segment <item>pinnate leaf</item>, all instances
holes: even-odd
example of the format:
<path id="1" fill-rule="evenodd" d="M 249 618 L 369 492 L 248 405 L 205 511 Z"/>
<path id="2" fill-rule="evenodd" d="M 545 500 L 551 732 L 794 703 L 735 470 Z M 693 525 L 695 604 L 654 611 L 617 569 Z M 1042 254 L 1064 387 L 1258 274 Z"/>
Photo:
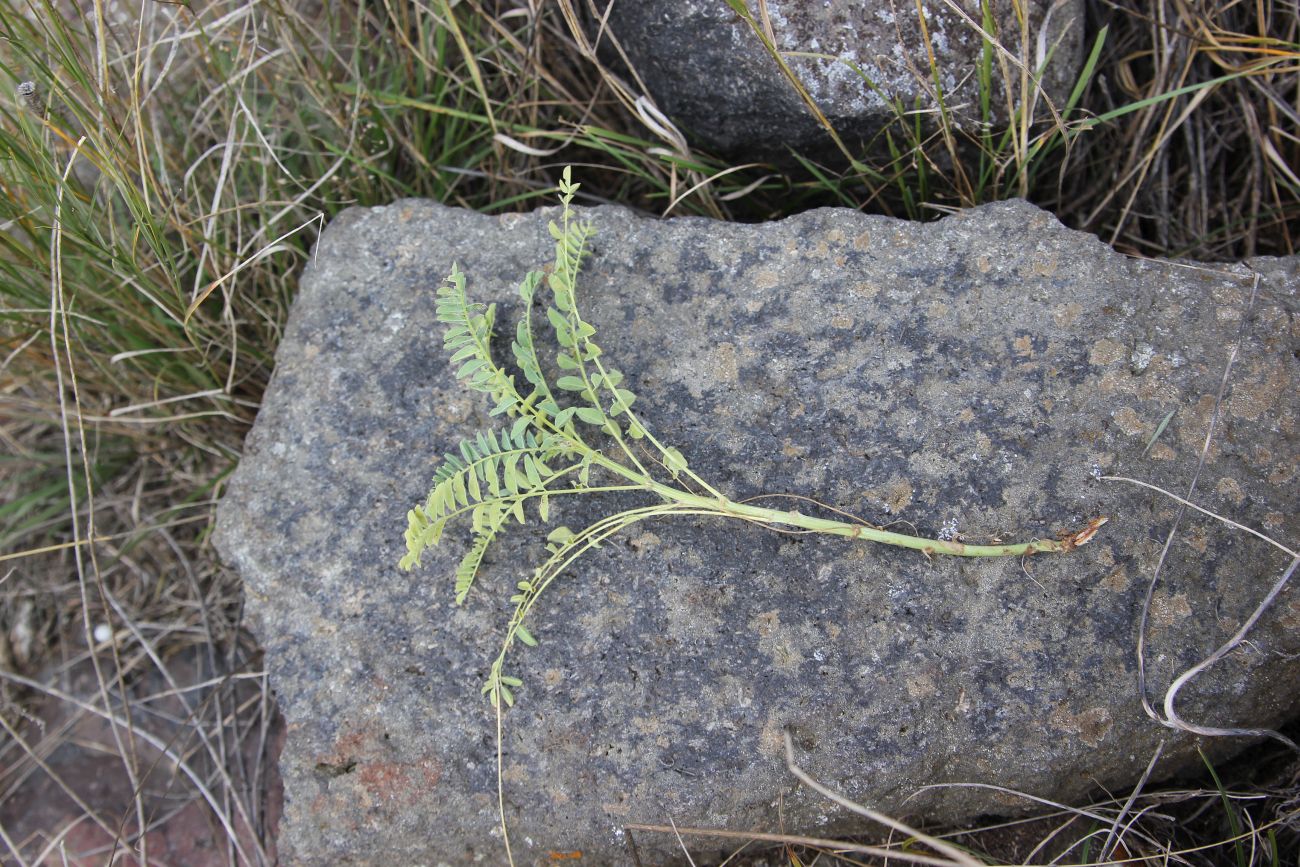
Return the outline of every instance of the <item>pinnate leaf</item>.
<path id="1" fill-rule="evenodd" d="M 580 377 L 570 375 L 559 377 L 556 381 L 556 386 L 561 389 L 569 391 L 581 391 L 585 389 L 586 385 Z"/>

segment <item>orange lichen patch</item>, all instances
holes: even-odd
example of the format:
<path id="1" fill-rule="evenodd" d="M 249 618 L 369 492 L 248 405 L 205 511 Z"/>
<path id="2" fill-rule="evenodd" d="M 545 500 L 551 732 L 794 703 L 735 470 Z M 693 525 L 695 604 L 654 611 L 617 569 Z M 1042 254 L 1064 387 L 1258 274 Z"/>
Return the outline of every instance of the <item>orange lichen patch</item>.
<path id="1" fill-rule="evenodd" d="M 922 672 L 907 678 L 906 687 L 909 696 L 914 699 L 922 699 L 932 697 L 939 692 L 933 677 L 927 672 Z"/>
<path id="2" fill-rule="evenodd" d="M 1056 275 L 1059 265 L 1059 261 L 1054 255 L 1053 257 L 1041 259 L 1036 259 L 1030 264 L 1029 273 L 1031 276 L 1044 277 L 1050 277 Z"/>
<path id="3" fill-rule="evenodd" d="M 783 444 L 782 453 L 785 457 L 792 458 L 800 458 L 806 456 L 810 450 L 807 447 L 796 444 L 788 440 Z"/>
<path id="4" fill-rule="evenodd" d="M 1095 366 L 1107 366 L 1123 360 L 1126 354 L 1124 347 L 1118 343 L 1107 338 L 1103 339 L 1094 344 L 1089 353 L 1089 362 Z"/>
<path id="5" fill-rule="evenodd" d="M 363 767 L 356 777 L 372 793 L 383 798 L 391 798 L 403 780 L 404 774 L 400 765 L 393 762 L 375 762 Z"/>
<path id="6" fill-rule="evenodd" d="M 883 502 L 888 512 L 895 515 L 907 508 L 912 502 L 915 490 L 909 481 L 897 476 L 882 488 L 873 489 L 870 493 L 871 496 Z"/>
<path id="7" fill-rule="evenodd" d="M 1178 621 L 1191 616 L 1192 612 L 1186 593 L 1179 593 L 1171 596 L 1159 595 L 1152 599 L 1151 608 L 1151 622 L 1158 627 L 1168 627 Z"/>
<path id="8" fill-rule="evenodd" d="M 1148 426 L 1131 407 L 1121 407 L 1113 412 L 1112 416 L 1116 423 L 1125 434 L 1131 436 L 1136 436 L 1146 433 Z"/>
<path id="9" fill-rule="evenodd" d="M 1088 746 L 1097 747 L 1113 727 L 1113 719 L 1108 709 L 1101 707 L 1090 708 L 1076 715 L 1063 706 L 1051 716 L 1051 724 L 1057 730 L 1077 735 Z"/>
<path id="10" fill-rule="evenodd" d="M 641 734 L 649 736 L 658 735 L 664 728 L 663 720 L 659 717 L 655 715 L 639 716 L 633 717 L 631 724 L 634 729 Z"/>
<path id="11" fill-rule="evenodd" d="M 1277 616 L 1279 625 L 1285 629 L 1293 632 L 1300 629 L 1300 598 L 1292 598 L 1283 606 Z"/>
<path id="12" fill-rule="evenodd" d="M 1300 456 L 1280 462 L 1271 468 L 1267 477 L 1269 483 L 1276 486 L 1281 486 L 1289 483 L 1300 474 Z"/>
<path id="13" fill-rule="evenodd" d="M 1022 358 L 1032 358 L 1034 354 L 1033 342 L 1031 337 L 1027 335 L 1022 335 L 1014 339 L 1013 344 L 1013 354 Z"/>
<path id="14" fill-rule="evenodd" d="M 1164 460 L 1162 461 L 1173 460 L 1176 456 L 1176 452 L 1168 445 L 1158 441 L 1148 452 L 1148 457 L 1153 460 Z"/>
<path id="15" fill-rule="evenodd" d="M 751 618 L 750 623 L 750 627 L 761 637 L 767 637 L 780 627 L 780 620 L 779 613 L 776 609 L 769 611 L 760 613 Z"/>
<path id="16" fill-rule="evenodd" d="M 767 654 L 775 668 L 787 674 L 796 674 L 803 660 L 803 655 L 786 640 L 771 642 L 760 642 L 760 646 Z"/>
<path id="17" fill-rule="evenodd" d="M 1114 367 L 1103 372 L 1096 386 L 1096 391 L 1101 394 L 1108 395 L 1135 395 L 1139 389 L 1140 378 L 1132 376 L 1128 370 Z"/>
<path id="18" fill-rule="evenodd" d="M 853 243 L 854 249 L 863 252 L 869 250 L 871 246 L 871 234 L 869 230 L 863 230 L 854 238 Z"/>
<path id="19" fill-rule="evenodd" d="M 337 779 L 347 780 L 360 788 L 363 801 L 373 805 L 391 804 L 406 805 L 414 802 L 423 794 L 437 785 L 443 773 L 442 764 L 436 757 L 425 755 L 414 761 L 395 761 L 392 756 L 395 751 L 378 722 L 369 722 L 342 735 L 337 739 L 329 753 L 319 757 L 317 766 Z"/>
<path id="20" fill-rule="evenodd" d="M 779 719 L 774 715 L 770 715 L 758 734 L 756 748 L 760 754 L 771 757 L 781 755 L 784 750 L 783 734 L 784 728 Z"/>
<path id="21" fill-rule="evenodd" d="M 1113 592 L 1120 593 L 1126 590 L 1130 583 L 1126 566 L 1120 564 L 1113 567 L 1101 581 L 1100 586 Z"/>
<path id="22" fill-rule="evenodd" d="M 1077 302 L 1073 301 L 1057 308 L 1053 312 L 1053 318 L 1056 325 L 1063 328 L 1069 327 L 1084 310 L 1083 306 Z"/>
<path id="23" fill-rule="evenodd" d="M 1226 402 L 1226 412 L 1231 416 L 1251 421 L 1255 421 L 1275 411 L 1280 401 L 1290 397 L 1292 393 L 1286 366 L 1282 364 L 1268 364 L 1257 362 L 1251 365 L 1242 380 L 1234 385 L 1231 394 Z"/>
<path id="24" fill-rule="evenodd" d="M 634 551 L 638 553 L 657 548 L 662 544 L 662 540 L 655 533 L 647 531 L 636 536 L 630 539 L 628 543 L 629 547 Z"/>
<path id="25" fill-rule="evenodd" d="M 344 767 L 357 761 L 358 756 L 367 750 L 368 742 L 373 739 L 375 733 L 371 730 L 374 725 L 368 725 L 362 728 L 353 730 L 339 737 L 335 742 L 331 751 L 323 756 L 317 756 L 316 761 L 318 765 L 330 767 Z"/>
<path id="26" fill-rule="evenodd" d="M 761 289 L 768 289 L 777 286 L 779 282 L 779 277 L 775 271 L 765 269 L 760 271 L 755 275 L 754 282 L 755 287 Z"/>
<path id="27" fill-rule="evenodd" d="M 749 622 L 750 627 L 759 637 L 758 644 L 760 649 L 769 659 L 773 667 L 788 674 L 796 673 L 803 659 L 803 654 L 792 645 L 787 630 L 783 630 L 778 610 L 773 610 L 754 615 Z"/>
<path id="28" fill-rule="evenodd" d="M 631 804 L 625 802 L 627 795 L 624 794 L 620 796 L 620 802 L 601 803 L 601 808 L 605 813 L 614 815 L 625 816 L 631 814 Z"/>
<path id="29" fill-rule="evenodd" d="M 737 383 L 739 378 L 736 349 L 735 344 L 728 342 L 722 342 L 715 346 L 713 352 L 713 376 L 720 382 L 731 384 Z"/>
<path id="30" fill-rule="evenodd" d="M 880 290 L 879 286 L 873 283 L 864 281 L 860 281 L 852 284 L 849 289 L 852 294 L 858 297 L 869 299 L 876 297 Z"/>
<path id="31" fill-rule="evenodd" d="M 1194 405 L 1180 409 L 1176 417 L 1178 422 L 1177 430 L 1179 441 L 1188 448 L 1199 451 L 1204 443 L 1216 401 L 1214 395 L 1204 395 Z M 1208 458 L 1213 459 L 1217 457 L 1218 448 L 1216 443 L 1212 441 Z"/>

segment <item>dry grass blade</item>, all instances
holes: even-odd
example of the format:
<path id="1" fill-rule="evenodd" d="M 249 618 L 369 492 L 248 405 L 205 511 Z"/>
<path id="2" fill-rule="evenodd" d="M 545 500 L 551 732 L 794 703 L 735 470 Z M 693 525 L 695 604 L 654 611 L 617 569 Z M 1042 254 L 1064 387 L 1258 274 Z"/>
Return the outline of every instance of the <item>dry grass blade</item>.
<path id="1" fill-rule="evenodd" d="M 1113 36 L 1104 63 L 1115 73 L 1095 81 L 1085 100 L 1106 123 L 1077 140 L 1085 167 L 1073 174 L 1067 191 L 1076 204 L 1067 221 L 1108 237 L 1115 243 L 1145 255 L 1186 255 L 1210 261 L 1295 252 L 1300 221 L 1300 190 L 1289 168 L 1300 164 L 1295 103 L 1300 89 L 1300 19 L 1292 3 L 1194 3 L 1173 1 L 1106 0 L 1100 11 Z"/>
<path id="2" fill-rule="evenodd" d="M 970 867 L 980 867 L 979 863 L 966 853 L 946 842 L 922 832 L 886 815 L 845 798 L 821 784 L 800 768 L 795 762 L 792 738 L 787 730 L 783 734 L 787 768 L 796 778 L 819 794 L 842 807 L 925 844 L 951 859 L 950 863 Z"/>
<path id="3" fill-rule="evenodd" d="M 735 831 L 724 829 L 638 823 L 625 823 L 622 827 L 627 830 L 672 834 L 682 837 L 696 836 L 723 839 L 777 843 L 795 846 L 805 846 L 840 854 L 850 853 L 867 855 L 900 863 L 917 864 L 926 867 L 948 867 L 959 862 L 910 852 L 901 849 L 867 845 L 832 839 L 797 835 L 761 832 Z"/>
<path id="4" fill-rule="evenodd" d="M 1120 476 L 1103 476 L 1097 477 L 1101 481 L 1110 481 L 1127 483 L 1157 492 L 1187 508 L 1191 509 L 1233 528 L 1250 534 L 1271 545 L 1286 554 L 1293 557 L 1300 556 L 1296 551 L 1257 530 L 1239 523 L 1200 506 L 1186 499 L 1155 485 L 1132 478 Z"/>
<path id="5" fill-rule="evenodd" d="M 949 788 L 971 788 L 980 789 L 1018 798 L 1028 803 L 1051 808 L 1061 815 L 1086 819 L 1106 828 L 1118 828 L 1117 811 L 1115 816 L 1109 815 L 1116 802 L 1112 801 L 1080 807 L 1072 806 L 1002 786 L 980 783 L 946 783 L 922 786 L 918 789 L 918 793 L 932 789 Z M 1144 845 L 1154 851 L 1160 851 L 1162 847 L 1157 837 L 1135 828 L 1132 833 Z M 1031 858 L 1050 841 L 1045 837 L 1035 848 L 1031 854 Z M 1072 842 L 1070 849 L 1074 849 L 1087 842 L 1086 838 Z"/>
<path id="6" fill-rule="evenodd" d="M 0 672 L 0 677 L 11 682 L 48 695 L 58 700 L 109 722 L 114 730 L 129 729 L 132 737 L 152 747 L 182 773 L 202 796 L 220 822 L 237 854 L 243 863 L 254 863 L 242 848 L 239 835 L 222 803 L 220 789 L 215 793 L 188 761 L 165 741 L 146 730 L 132 724 L 128 716 L 123 716 L 45 684 L 7 672 Z M 138 795 L 142 790 L 142 785 L 136 779 L 132 779 L 133 791 L 137 792 L 136 805 L 143 815 L 143 807 Z M 140 858 L 147 859 L 147 850 L 142 848 L 138 854 Z M 149 827 L 146 821 L 141 821 L 139 828 Z M 148 835 L 141 835 L 139 839 L 143 842 Z"/>
<path id="7" fill-rule="evenodd" d="M 78 486 L 74 479 L 77 462 L 88 480 L 90 471 L 84 421 L 80 417 L 80 399 L 76 371 L 76 360 L 69 351 L 64 359 L 60 356 L 69 344 L 69 325 L 66 313 L 68 305 L 63 276 L 63 229 L 62 212 L 68 181 L 85 140 L 83 136 L 77 142 L 68 158 L 55 193 L 54 220 L 50 236 L 51 292 L 49 333 L 56 381 L 63 385 L 66 362 L 67 390 L 61 387 L 58 395 L 68 484 L 68 495 L 75 515 L 78 507 Z M 76 544 L 73 549 L 79 586 L 84 636 L 88 644 L 92 641 L 93 627 L 90 620 L 90 580 L 87 576 L 86 560 L 89 560 L 96 587 L 102 600 L 103 588 L 94 547 Z M 136 791 L 140 788 L 140 760 L 136 751 L 133 721 L 129 713 L 124 718 L 112 717 L 112 735 L 125 773 Z M 91 657 L 103 706 L 109 708 L 109 680 L 97 657 Z M 92 539 L 96 535 L 94 521 L 95 509 L 93 489 L 87 483 L 87 523 L 85 536 Z M 117 687 L 124 690 L 121 663 L 114 646 L 114 680 Z M 145 823 L 142 802 L 135 799 L 136 820 L 142 828 Z M 81 543 L 81 530 L 78 521 L 73 520 L 73 543 Z M 76 449 L 81 461 L 74 461 L 74 440 L 70 418 L 75 412 Z M 74 413 L 69 412 L 67 396 L 70 391 L 75 406 Z M 147 849 L 140 854 L 147 859 Z"/>
<path id="8" fill-rule="evenodd" d="M 1204 736 L 1223 737 L 1267 737 L 1275 739 L 1294 751 L 1300 752 L 1300 747 L 1292 739 L 1272 729 L 1256 728 L 1232 728 L 1205 726 L 1187 722 L 1178 715 L 1175 709 L 1175 703 L 1178 693 L 1197 676 L 1242 644 L 1250 630 L 1283 590 L 1300 564 L 1300 556 L 1295 556 L 1283 573 L 1251 614 L 1231 637 L 1200 662 L 1188 669 L 1173 680 L 1167 689 L 1163 703 L 1166 724 L 1180 730 Z"/>
<path id="9" fill-rule="evenodd" d="M 1291 739 L 1271 729 L 1210 727 L 1188 723 L 1178 716 L 1174 707 L 1177 694 L 1190 681 L 1241 644 L 1245 636 L 1285 587 L 1300 562 L 1300 556 L 1290 549 L 1258 533 L 1252 533 L 1292 556 L 1292 562 L 1251 614 L 1230 639 L 1198 663 L 1175 678 L 1166 691 L 1163 703 L 1163 717 L 1152 705 L 1147 691 L 1145 642 L 1151 603 L 1167 557 L 1186 509 L 1193 508 L 1248 532 L 1253 531 L 1197 507 L 1191 501 L 1206 461 L 1219 421 L 1221 408 L 1259 291 L 1260 277 L 1256 272 L 1248 297 L 1244 301 L 1239 332 L 1228 354 L 1196 467 L 1185 497 L 1172 497 L 1179 505 L 1145 594 L 1141 611 L 1137 643 L 1138 689 L 1143 708 L 1152 719 L 1170 728 L 1207 736 L 1272 737 L 1294 750 L 1300 750 Z M 1161 489 L 1138 482 L 1163 493 Z"/>
<path id="10" fill-rule="evenodd" d="M 1102 845 L 1100 859 L 1106 861 L 1122 838 L 1121 826 L 1132 811 L 1135 803 L 1146 785 L 1164 749 L 1164 742 L 1160 741 L 1143 773 L 1119 812 L 1111 823 L 1105 840 Z"/>

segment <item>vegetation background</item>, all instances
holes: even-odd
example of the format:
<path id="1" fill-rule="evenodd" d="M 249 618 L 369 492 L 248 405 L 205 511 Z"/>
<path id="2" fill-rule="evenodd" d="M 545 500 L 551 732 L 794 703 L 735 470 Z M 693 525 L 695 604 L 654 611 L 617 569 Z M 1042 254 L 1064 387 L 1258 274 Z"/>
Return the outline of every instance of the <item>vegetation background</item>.
<path id="1" fill-rule="evenodd" d="M 278 794 L 274 763 L 278 725 L 258 646 L 243 626 L 239 584 L 206 543 L 215 505 L 255 416 L 301 269 L 321 228 L 341 210 L 414 195 L 487 212 L 530 209 L 551 197 L 560 166 L 574 164 L 588 202 L 615 202 L 658 215 L 700 214 L 728 220 L 770 220 L 826 204 L 923 220 L 999 198 L 1024 196 L 1129 254 L 1220 261 L 1296 253 L 1300 230 L 1300 14 L 1294 0 L 1093 0 L 1084 25 L 1087 60 L 1068 104 L 1051 107 L 1033 92 L 1034 42 L 1022 33 L 987 33 L 983 61 L 968 74 L 1020 82 L 1011 127 L 958 130 L 947 109 L 902 106 L 870 152 L 887 154 L 846 170 L 794 157 L 788 166 L 731 162 L 696 148 L 643 98 L 633 73 L 616 74 L 604 61 L 618 49 L 607 31 L 598 52 L 582 23 L 598 18 L 605 0 L 384 0 L 335 4 L 309 0 L 142 2 L 0 0 L 0 468 L 0 859 L 5 863 L 273 863 Z M 1127 793 L 1031 822 L 941 831 L 991 864 L 1151 857 L 1188 864 L 1294 864 L 1300 847 L 1300 766 L 1276 747 L 1261 747 L 1218 775 L 1142 793 L 1122 811 Z M 839 863 L 829 847 L 788 840 L 750 844 L 744 855 L 782 864 Z M 731 3 L 761 20 L 763 3 Z M 917 72 L 923 88 L 940 79 L 933 69 Z"/>

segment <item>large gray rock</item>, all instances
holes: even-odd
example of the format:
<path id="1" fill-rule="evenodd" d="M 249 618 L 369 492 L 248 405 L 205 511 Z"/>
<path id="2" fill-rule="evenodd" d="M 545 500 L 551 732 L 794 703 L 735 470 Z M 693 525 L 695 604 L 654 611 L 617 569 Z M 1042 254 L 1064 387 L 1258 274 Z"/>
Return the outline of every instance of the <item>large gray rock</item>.
<path id="1" fill-rule="evenodd" d="M 554 587 L 532 629 L 542 643 L 515 660 L 527 683 L 505 725 L 505 803 L 520 863 L 546 862 L 548 850 L 583 850 L 588 863 L 627 863 L 621 825 L 628 820 L 830 834 L 854 826 L 841 811 L 798 786 L 783 768 L 782 730 L 792 730 L 802 764 L 829 785 L 879 809 L 952 821 L 1024 804 L 974 787 L 914 792 L 926 783 L 987 782 L 1065 801 L 1132 782 L 1163 739 L 1166 773 L 1188 760 L 1194 742 L 1147 719 L 1136 695 L 1134 649 L 1139 605 L 1176 507 L 1161 495 L 1093 477 L 1124 473 L 1182 492 L 1193 474 L 1231 344 L 1244 337 L 1196 501 L 1285 540 L 1297 538 L 1297 261 L 1259 260 L 1259 297 L 1243 325 L 1250 270 L 1130 260 L 1025 203 L 1007 201 L 924 225 L 827 209 L 764 225 L 644 219 L 616 207 L 589 211 L 600 232 L 581 287 L 588 311 L 655 431 L 734 498 L 781 491 L 809 495 L 873 521 L 935 533 L 952 526 L 967 539 L 1042 537 L 1110 515 L 1096 541 L 1074 553 L 1017 560 L 964 561 L 708 519 L 649 524 L 594 553 Z M 217 546 L 240 572 L 289 732 L 282 762 L 287 801 L 282 848 L 292 864 L 498 863 L 493 712 L 478 690 L 501 635 L 510 587 L 538 561 L 544 528 L 521 528 L 496 549 L 467 606 L 453 606 L 452 571 L 462 551 L 457 535 L 413 575 L 397 570 L 407 507 L 423 498 L 438 456 L 488 420 L 486 402 L 455 387 L 434 318 L 433 291 L 456 259 L 478 299 L 500 301 L 503 326 L 520 312 L 512 286 L 551 255 L 545 213 L 489 217 L 415 200 L 345 213 L 329 227 L 304 278 L 260 417 L 219 512 Z M 1185 519 L 1155 594 L 1148 648 L 1153 693 L 1227 638 L 1274 582 L 1285 558 L 1261 542 L 1196 515 Z M 1287 590 L 1243 646 L 1187 689 L 1182 713 L 1200 723 L 1273 725 L 1294 712 L 1300 658 L 1300 601 Z M 629 499 L 567 503 L 559 519 L 575 528 Z M 639 835 L 643 864 L 671 863 L 676 841 Z M 1145 454 L 1154 430 L 1171 410 L 1169 425 Z M 696 841 L 697 860 L 721 851 Z"/>
<path id="2" fill-rule="evenodd" d="M 788 64 L 837 131 L 848 141 L 869 141 L 894 117 L 893 100 L 931 116 L 939 110 L 929 64 L 932 51 L 945 105 L 959 125 L 981 121 L 978 68 L 984 47 L 977 4 L 961 3 L 965 17 L 943 2 L 924 2 L 925 29 L 913 0 L 824 0 L 766 0 L 774 45 L 782 52 L 800 52 L 787 58 Z M 616 0 L 599 24 L 614 33 L 639 76 L 664 112 L 694 138 L 726 153 L 770 158 L 788 154 L 788 150 L 832 154 L 832 141 L 746 22 L 722 0 Z M 1083 0 L 1031 0 L 1019 4 L 1026 12 L 1030 35 L 1030 74 L 1039 48 L 1055 51 L 1042 79 L 1043 91 L 1059 108 L 1069 96 L 1082 64 Z M 1022 50 L 1015 6 L 1010 0 L 993 0 L 992 6 L 1001 44 L 1015 56 Z M 996 60 L 993 65 L 992 121 L 1006 122 L 1006 86 Z M 1012 93 L 1020 100 L 1020 69 L 1010 64 Z"/>

